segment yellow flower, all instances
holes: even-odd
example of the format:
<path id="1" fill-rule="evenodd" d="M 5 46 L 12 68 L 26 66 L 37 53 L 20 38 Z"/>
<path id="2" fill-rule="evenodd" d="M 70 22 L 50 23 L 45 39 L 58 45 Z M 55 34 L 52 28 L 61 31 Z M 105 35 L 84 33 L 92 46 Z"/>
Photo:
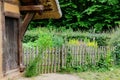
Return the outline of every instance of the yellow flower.
<path id="1" fill-rule="evenodd" d="M 76 39 L 71 39 L 73 40 L 69 40 L 68 44 L 73 45 L 79 45 L 81 43 Z"/>
<path id="2" fill-rule="evenodd" d="M 91 47 L 97 47 L 97 45 L 98 47 L 97 42 L 93 41 L 94 42 L 88 42 L 87 45 Z"/>

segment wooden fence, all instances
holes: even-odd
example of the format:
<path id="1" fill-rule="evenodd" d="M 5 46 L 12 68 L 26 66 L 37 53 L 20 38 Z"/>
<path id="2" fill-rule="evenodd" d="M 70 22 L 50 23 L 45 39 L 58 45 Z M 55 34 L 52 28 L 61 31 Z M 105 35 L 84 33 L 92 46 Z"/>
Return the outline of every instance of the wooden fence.
<path id="1" fill-rule="evenodd" d="M 39 56 L 40 62 L 39 62 L 37 71 L 40 73 L 51 73 L 59 71 L 61 68 L 67 65 L 67 61 L 69 58 L 70 62 L 69 60 L 70 64 L 70 66 L 80 66 L 85 64 L 89 62 L 90 63 L 94 65 L 95 65 L 96 62 L 99 61 L 101 54 L 104 57 L 109 53 L 113 51 L 114 49 L 114 47 L 100 46 L 102 47 L 96 47 L 80 46 L 75 46 L 71 45 L 73 46 L 62 46 L 60 49 L 59 47 L 53 48 L 42 49 L 38 47 L 36 47 L 24 48 L 24 55 L 23 53 L 24 59 L 23 58 L 24 66 L 25 64 L 27 68 L 31 61 L 32 61 L 37 57 Z"/>

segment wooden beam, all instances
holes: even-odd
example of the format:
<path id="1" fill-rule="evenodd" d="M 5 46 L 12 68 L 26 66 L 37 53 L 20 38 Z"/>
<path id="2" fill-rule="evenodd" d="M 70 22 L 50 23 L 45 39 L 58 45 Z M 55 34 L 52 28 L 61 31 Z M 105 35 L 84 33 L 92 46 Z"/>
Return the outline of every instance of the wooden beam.
<path id="1" fill-rule="evenodd" d="M 31 5 L 27 6 L 20 6 L 20 11 L 29 11 L 27 12 L 36 11 L 43 11 L 44 10 L 44 6 L 42 5 Z"/>
<path id="2" fill-rule="evenodd" d="M 20 16 L 19 5 L 12 4 L 10 3 L 4 2 L 4 12 L 9 12 L 17 14 L 19 14 Z"/>
<path id="3" fill-rule="evenodd" d="M 34 12 L 32 13 L 28 13 L 26 14 L 21 26 L 21 32 L 20 30 L 21 35 L 20 33 L 21 36 L 21 39 L 23 39 L 23 37 L 26 31 L 29 24 L 33 17 L 34 17 L 35 13 Z"/>
<path id="4" fill-rule="evenodd" d="M 20 18 L 20 14 L 9 12 L 6 12 L 4 13 L 5 15 L 6 16 L 14 18 Z"/>

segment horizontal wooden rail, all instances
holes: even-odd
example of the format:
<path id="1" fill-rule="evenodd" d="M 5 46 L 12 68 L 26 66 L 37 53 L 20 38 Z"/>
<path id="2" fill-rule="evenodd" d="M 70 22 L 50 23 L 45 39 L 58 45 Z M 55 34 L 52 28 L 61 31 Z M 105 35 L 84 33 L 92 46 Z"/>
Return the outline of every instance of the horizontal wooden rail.
<path id="1" fill-rule="evenodd" d="M 44 10 L 44 6 L 42 5 L 30 5 L 28 6 L 20 6 L 20 11 L 43 11 Z"/>

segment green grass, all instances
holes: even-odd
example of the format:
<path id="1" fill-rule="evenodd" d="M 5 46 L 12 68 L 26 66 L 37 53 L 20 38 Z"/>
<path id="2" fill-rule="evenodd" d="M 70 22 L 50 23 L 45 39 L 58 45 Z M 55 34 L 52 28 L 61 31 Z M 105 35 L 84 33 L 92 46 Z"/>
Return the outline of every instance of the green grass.
<path id="1" fill-rule="evenodd" d="M 81 78 L 85 80 L 120 80 L 120 68 L 116 68 L 110 71 L 100 72 L 92 72 L 90 71 L 86 72 L 81 72 L 76 74 Z"/>

